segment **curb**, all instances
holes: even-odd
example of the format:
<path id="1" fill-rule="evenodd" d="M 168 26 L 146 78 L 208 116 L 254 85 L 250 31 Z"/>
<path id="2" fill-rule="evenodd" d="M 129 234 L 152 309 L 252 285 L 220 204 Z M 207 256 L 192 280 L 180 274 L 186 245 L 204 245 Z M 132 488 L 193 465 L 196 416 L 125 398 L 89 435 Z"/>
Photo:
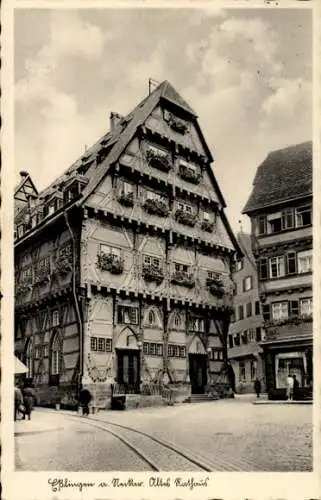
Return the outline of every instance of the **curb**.
<path id="1" fill-rule="evenodd" d="M 313 401 L 312 400 L 300 401 L 291 401 L 273 400 L 269 400 L 267 401 L 255 401 L 251 404 L 258 405 L 312 405 L 313 403 Z"/>

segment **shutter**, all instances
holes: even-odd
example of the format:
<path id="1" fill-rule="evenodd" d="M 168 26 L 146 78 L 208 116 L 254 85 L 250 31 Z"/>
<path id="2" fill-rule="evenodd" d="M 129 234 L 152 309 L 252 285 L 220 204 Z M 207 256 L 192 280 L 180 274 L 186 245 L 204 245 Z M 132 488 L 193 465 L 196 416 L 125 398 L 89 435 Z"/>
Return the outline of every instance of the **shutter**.
<path id="1" fill-rule="evenodd" d="M 263 307 L 263 318 L 265 322 L 270 320 L 270 304 L 264 304 Z"/>
<path id="2" fill-rule="evenodd" d="M 261 258 L 259 261 L 259 271 L 260 279 L 263 280 L 268 278 L 268 265 L 267 258 Z"/>
<path id="3" fill-rule="evenodd" d="M 289 315 L 290 317 L 294 317 L 299 315 L 299 303 L 296 299 L 295 301 L 290 301 L 289 304 Z"/>
<path id="4" fill-rule="evenodd" d="M 287 211 L 285 210 L 286 211 L 282 211 L 281 222 L 281 226 L 282 230 L 285 230 L 287 227 Z"/>
<path id="5" fill-rule="evenodd" d="M 286 274 L 290 274 L 289 275 L 297 273 L 296 272 L 296 253 L 294 252 L 289 252 L 286 257 Z"/>

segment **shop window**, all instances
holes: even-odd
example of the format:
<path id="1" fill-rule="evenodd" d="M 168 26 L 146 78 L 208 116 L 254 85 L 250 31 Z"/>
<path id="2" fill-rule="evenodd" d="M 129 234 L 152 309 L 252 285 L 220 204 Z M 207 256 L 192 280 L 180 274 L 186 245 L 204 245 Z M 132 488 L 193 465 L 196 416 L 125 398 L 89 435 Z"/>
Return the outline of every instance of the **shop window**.
<path id="1" fill-rule="evenodd" d="M 297 256 L 298 262 L 298 273 L 305 273 L 312 272 L 312 250 L 308 250 L 306 251 L 298 252 Z"/>
<path id="2" fill-rule="evenodd" d="M 273 257 L 269 259 L 270 273 L 270 277 L 272 278 L 276 278 L 283 277 L 285 274 L 284 257 L 282 256 L 276 256 L 278 257 Z"/>
<path id="3" fill-rule="evenodd" d="M 312 224 L 312 208 L 309 204 L 309 206 L 307 206 L 296 208 L 295 214 L 296 220 L 296 227 L 298 228 L 308 226 Z"/>

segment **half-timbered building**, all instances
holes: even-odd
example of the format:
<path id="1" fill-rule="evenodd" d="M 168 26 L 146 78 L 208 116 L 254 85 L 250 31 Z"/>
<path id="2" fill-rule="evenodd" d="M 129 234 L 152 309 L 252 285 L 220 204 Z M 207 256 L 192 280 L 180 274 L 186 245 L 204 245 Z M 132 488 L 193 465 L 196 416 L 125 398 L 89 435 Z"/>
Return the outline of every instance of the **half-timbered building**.
<path id="1" fill-rule="evenodd" d="M 34 381 L 42 404 L 59 401 L 63 404 L 73 401 L 80 383 L 92 390 L 97 406 L 106 406 L 111 390 L 146 395 L 155 394 L 156 388 L 169 385 L 184 394 L 209 392 L 213 387 L 226 388 L 227 335 L 232 299 L 231 263 L 239 249 L 224 212 L 225 203 L 211 167 L 213 159 L 202 133 L 195 112 L 166 80 L 152 92 L 125 118 L 113 112 L 110 118 L 110 131 L 46 189 L 38 194 L 28 174 L 23 171 L 21 182 L 16 190 L 15 251 L 16 292 L 15 303 L 15 352 L 28 366 L 28 377 Z"/>

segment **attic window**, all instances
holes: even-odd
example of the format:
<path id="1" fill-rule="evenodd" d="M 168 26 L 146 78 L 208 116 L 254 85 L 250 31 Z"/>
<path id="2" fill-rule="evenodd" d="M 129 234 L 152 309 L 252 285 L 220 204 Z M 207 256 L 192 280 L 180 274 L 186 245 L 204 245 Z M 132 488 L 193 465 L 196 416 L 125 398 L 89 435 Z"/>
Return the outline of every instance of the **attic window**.
<path id="1" fill-rule="evenodd" d="M 282 229 L 282 212 L 278 212 L 273 214 L 269 214 L 267 217 L 267 226 L 268 232 L 269 234 L 274 233 L 280 232 Z"/>

